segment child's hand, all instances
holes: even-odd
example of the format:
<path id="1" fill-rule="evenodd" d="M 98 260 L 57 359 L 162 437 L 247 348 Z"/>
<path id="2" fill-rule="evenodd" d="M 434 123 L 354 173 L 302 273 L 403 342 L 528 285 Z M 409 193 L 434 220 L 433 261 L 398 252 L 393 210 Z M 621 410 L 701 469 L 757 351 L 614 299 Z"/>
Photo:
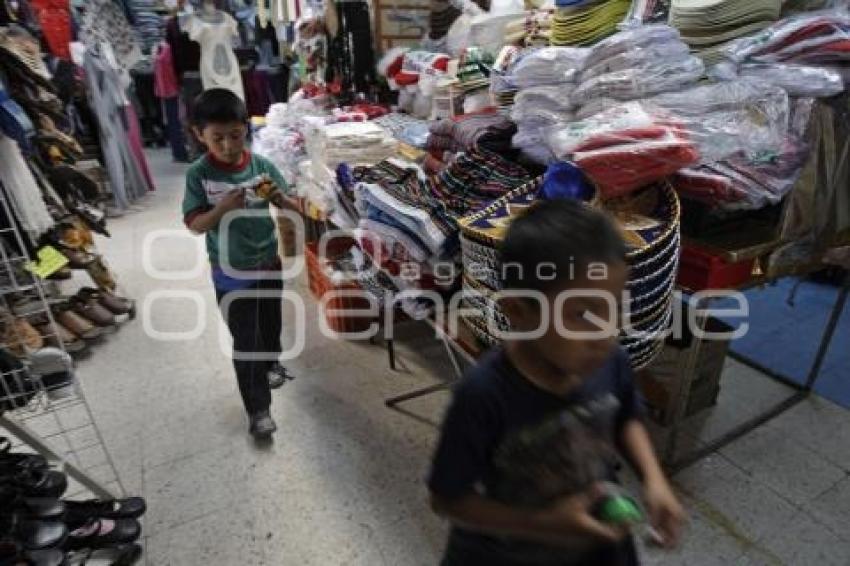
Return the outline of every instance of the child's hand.
<path id="1" fill-rule="evenodd" d="M 226 194 L 218 204 L 217 206 L 223 214 L 224 213 L 233 210 L 244 208 L 245 201 L 244 192 L 238 189 L 234 189 Z"/>
<path id="2" fill-rule="evenodd" d="M 603 494 L 600 490 L 593 488 L 587 492 L 571 496 L 560 500 L 545 513 L 545 521 L 557 536 L 562 536 L 565 542 L 572 544 L 591 538 L 590 545 L 599 540 L 615 543 L 625 538 L 628 534 L 628 529 L 621 526 L 610 525 L 600 521 L 593 516 L 591 511 L 594 505 Z"/>
<path id="3" fill-rule="evenodd" d="M 644 490 L 644 496 L 651 524 L 661 537 L 660 544 L 665 547 L 670 548 L 674 547 L 678 544 L 686 518 L 684 510 L 666 479 L 660 478 L 646 484 Z"/>

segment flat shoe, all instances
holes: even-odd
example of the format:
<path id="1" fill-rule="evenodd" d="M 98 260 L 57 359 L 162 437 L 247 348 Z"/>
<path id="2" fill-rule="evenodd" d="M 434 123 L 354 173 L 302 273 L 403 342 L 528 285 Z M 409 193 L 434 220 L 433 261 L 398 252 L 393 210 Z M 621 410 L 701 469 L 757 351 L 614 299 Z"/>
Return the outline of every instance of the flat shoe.
<path id="1" fill-rule="evenodd" d="M 66 547 L 71 550 L 77 550 L 85 548 L 98 549 L 118 544 L 135 542 L 141 534 L 141 527 L 138 521 L 134 519 L 94 519 L 71 532 L 66 541 Z"/>
<path id="2" fill-rule="evenodd" d="M 76 313 L 84 317 L 92 322 L 96 325 L 102 327 L 114 326 L 116 322 L 114 315 L 102 306 L 93 298 L 86 299 L 76 296 L 71 299 L 72 307 Z"/>
<path id="3" fill-rule="evenodd" d="M 69 523 L 81 525 L 93 518 L 124 519 L 135 519 L 141 517 L 146 511 L 146 502 L 140 496 L 114 500 L 105 500 L 66 501 Z"/>
<path id="4" fill-rule="evenodd" d="M 97 338 L 103 335 L 103 330 L 95 325 L 90 321 L 71 310 L 67 305 L 64 305 L 54 310 L 54 316 L 57 321 L 77 336 L 85 340 L 89 340 Z"/>

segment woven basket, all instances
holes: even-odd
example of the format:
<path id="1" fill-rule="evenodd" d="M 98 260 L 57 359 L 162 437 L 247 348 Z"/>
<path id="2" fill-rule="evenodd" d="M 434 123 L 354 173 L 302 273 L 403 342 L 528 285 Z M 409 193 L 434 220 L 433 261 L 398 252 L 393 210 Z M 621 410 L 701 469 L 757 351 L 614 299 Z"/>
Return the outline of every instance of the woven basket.
<path id="1" fill-rule="evenodd" d="M 662 182 L 623 198 L 592 204 L 606 209 L 618 219 L 634 223 L 636 230 L 624 231 L 629 247 L 626 258 L 631 270 L 627 287 L 632 295 L 628 305 L 633 329 L 647 334 L 639 338 L 624 337 L 620 340 L 629 354 L 632 366 L 637 369 L 648 364 L 660 350 L 662 342 L 658 334 L 669 326 L 672 315 L 672 300 L 678 268 L 681 211 L 678 195 L 669 183 Z M 486 310 L 501 327 L 506 327 L 509 321 L 491 295 L 501 287 L 501 265 L 498 248 L 507 231 L 510 220 L 519 210 L 532 204 L 542 183 L 540 176 L 476 212 L 460 219 L 462 257 L 464 264 L 464 289 L 474 293 L 465 301 L 466 307 Z M 491 344 L 497 341 L 488 331 L 484 319 L 471 317 L 466 321 L 479 338 Z"/>

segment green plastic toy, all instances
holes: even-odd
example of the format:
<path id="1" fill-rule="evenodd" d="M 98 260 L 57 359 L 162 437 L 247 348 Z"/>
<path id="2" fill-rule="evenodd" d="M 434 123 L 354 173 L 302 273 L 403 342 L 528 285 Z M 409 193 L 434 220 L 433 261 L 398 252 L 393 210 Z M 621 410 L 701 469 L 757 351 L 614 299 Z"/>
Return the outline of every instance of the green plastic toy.
<path id="1" fill-rule="evenodd" d="M 621 495 L 614 495 L 608 497 L 601 502 L 598 514 L 599 519 L 607 523 L 618 524 L 633 524 L 643 521 L 643 515 L 637 504 L 629 497 Z"/>

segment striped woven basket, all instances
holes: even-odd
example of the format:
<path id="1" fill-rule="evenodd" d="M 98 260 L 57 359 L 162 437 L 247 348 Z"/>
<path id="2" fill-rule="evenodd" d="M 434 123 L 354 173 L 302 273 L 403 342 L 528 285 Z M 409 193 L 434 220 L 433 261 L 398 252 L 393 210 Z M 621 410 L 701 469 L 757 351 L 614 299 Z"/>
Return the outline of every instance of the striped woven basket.
<path id="1" fill-rule="evenodd" d="M 672 316 L 672 302 L 680 251 L 680 229 L 681 209 L 677 193 L 669 183 L 663 182 L 644 189 L 628 197 L 590 204 L 608 210 L 621 225 L 628 248 L 626 257 L 631 271 L 627 287 L 631 295 L 628 305 L 631 326 L 638 335 L 623 335 L 620 341 L 629 354 L 632 367 L 636 369 L 646 366 L 660 351 L 663 344 L 661 333 L 669 326 Z M 488 330 L 486 316 L 491 316 L 499 328 L 507 329 L 509 321 L 491 295 L 501 288 L 501 264 L 498 249 L 512 218 L 523 209 L 534 203 L 542 181 L 540 177 L 518 188 L 476 212 L 460 219 L 462 257 L 464 265 L 464 290 L 471 293 L 464 301 L 466 308 L 486 310 L 486 315 L 465 320 L 472 331 L 487 344 L 498 342 Z"/>

